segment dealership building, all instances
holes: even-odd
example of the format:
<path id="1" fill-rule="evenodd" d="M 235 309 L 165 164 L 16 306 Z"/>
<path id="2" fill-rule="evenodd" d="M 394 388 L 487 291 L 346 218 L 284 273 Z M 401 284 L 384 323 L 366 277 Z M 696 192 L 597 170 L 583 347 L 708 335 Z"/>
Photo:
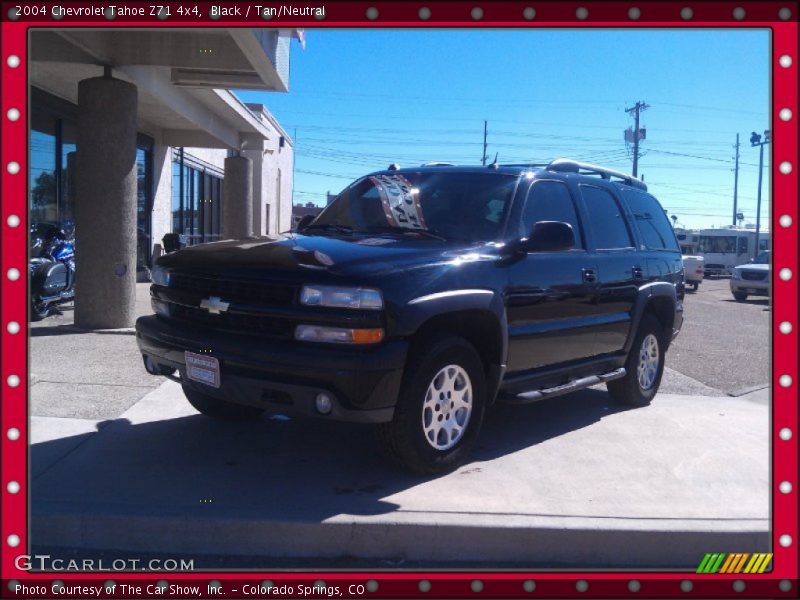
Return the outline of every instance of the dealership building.
<path id="1" fill-rule="evenodd" d="M 291 227 L 293 142 L 264 105 L 241 102 L 231 89 L 288 92 L 290 42 L 303 34 L 295 29 L 65 29 L 32 29 L 29 50 L 29 201 L 31 222 L 74 223 L 76 238 L 76 276 L 75 325 L 88 328 L 129 328 L 135 320 L 135 284 L 162 250 L 163 235 L 175 232 L 186 245 L 253 236 L 272 236 Z"/>

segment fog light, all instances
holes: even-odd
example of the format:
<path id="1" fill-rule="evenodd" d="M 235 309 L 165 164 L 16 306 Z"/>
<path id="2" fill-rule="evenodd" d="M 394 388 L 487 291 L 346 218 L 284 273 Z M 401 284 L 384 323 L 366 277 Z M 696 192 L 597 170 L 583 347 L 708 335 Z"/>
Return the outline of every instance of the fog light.
<path id="1" fill-rule="evenodd" d="M 145 367 L 148 372 L 153 375 L 161 375 L 159 368 L 157 364 L 153 359 L 148 356 L 144 356 Z"/>
<path id="2" fill-rule="evenodd" d="M 316 397 L 315 402 L 316 408 L 319 413 L 324 414 L 330 414 L 332 407 L 332 399 L 328 394 L 324 393 L 319 393 Z"/>
<path id="3" fill-rule="evenodd" d="M 155 314 L 168 318 L 170 317 L 170 313 L 168 304 L 158 299 L 151 297 L 151 307 Z"/>

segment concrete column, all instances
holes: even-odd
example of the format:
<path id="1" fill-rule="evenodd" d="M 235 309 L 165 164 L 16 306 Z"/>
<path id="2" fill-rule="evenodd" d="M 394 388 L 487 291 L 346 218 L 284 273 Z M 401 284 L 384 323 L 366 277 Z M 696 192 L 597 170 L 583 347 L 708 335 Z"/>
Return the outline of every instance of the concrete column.
<path id="1" fill-rule="evenodd" d="M 223 203 L 222 209 L 223 217 L 223 238 L 228 239 L 238 239 L 252 236 L 253 226 L 253 163 L 249 158 L 238 156 L 226 158 L 224 164 Z"/>
<path id="2" fill-rule="evenodd" d="M 135 85 L 109 77 L 99 77 L 80 81 L 78 87 L 78 116 L 75 218 L 76 226 L 76 281 L 75 324 L 80 327 L 101 329 L 131 327 L 135 320 L 135 294 L 137 243 L 137 194 L 136 149 L 137 123 L 137 89 Z"/>
<path id="3" fill-rule="evenodd" d="M 262 149 L 243 151 L 242 155 L 248 158 L 252 161 L 252 186 L 253 190 L 252 209 L 253 216 L 252 233 L 255 237 L 267 235 L 268 233 L 265 228 L 265 210 L 264 205 L 266 201 L 263 196 L 262 168 L 264 155 Z"/>

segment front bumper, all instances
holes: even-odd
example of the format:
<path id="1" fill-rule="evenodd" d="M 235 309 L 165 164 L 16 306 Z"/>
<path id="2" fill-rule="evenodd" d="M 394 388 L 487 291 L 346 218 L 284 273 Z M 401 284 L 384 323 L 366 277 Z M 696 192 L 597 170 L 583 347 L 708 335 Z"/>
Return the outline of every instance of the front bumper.
<path id="1" fill-rule="evenodd" d="M 747 295 L 764 296 L 769 296 L 769 281 L 755 281 L 743 279 L 730 279 L 730 288 L 732 293 L 746 293 Z"/>
<path id="2" fill-rule="evenodd" d="M 270 340 L 254 335 L 230 333 L 198 328 L 169 321 L 153 315 L 139 318 L 136 323 L 136 340 L 143 356 L 164 367 L 177 369 L 184 383 L 191 385 L 204 393 L 233 402 L 262 408 L 269 414 L 317 417 L 332 420 L 375 423 L 391 421 L 399 392 L 408 346 L 404 340 L 390 341 L 366 348 L 348 348 L 329 345 Z M 185 372 L 185 351 L 207 354 L 220 360 L 221 386 L 216 388 L 189 381 Z M 334 400 L 330 414 L 321 415 L 315 408 L 315 398 L 319 392 L 325 392 Z"/>

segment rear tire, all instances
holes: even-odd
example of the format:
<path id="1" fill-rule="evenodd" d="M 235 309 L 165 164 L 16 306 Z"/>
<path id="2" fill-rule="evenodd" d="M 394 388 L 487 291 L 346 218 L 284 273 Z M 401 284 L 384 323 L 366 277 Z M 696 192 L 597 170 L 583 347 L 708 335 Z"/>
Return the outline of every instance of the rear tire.
<path id="1" fill-rule="evenodd" d="M 625 364 L 626 372 L 625 377 L 611 381 L 606 384 L 609 393 L 614 400 L 624 405 L 640 407 L 649 405 L 658 390 L 663 373 L 667 343 L 666 334 L 660 321 L 652 314 L 646 313 L 642 318 L 630 352 Z"/>
<path id="2" fill-rule="evenodd" d="M 474 347 L 463 339 L 455 336 L 444 335 L 421 345 L 420 352 L 411 356 L 405 372 L 393 421 L 377 425 L 378 439 L 389 458 L 414 473 L 426 475 L 445 473 L 453 470 L 464 462 L 479 433 L 484 416 L 486 401 L 486 385 L 483 365 Z"/>
<path id="3" fill-rule="evenodd" d="M 699 282 L 694 281 L 696 282 L 691 282 L 692 290 L 696 292 L 699 288 Z"/>
<path id="4" fill-rule="evenodd" d="M 264 411 L 260 408 L 233 403 L 211 396 L 200 391 L 188 384 L 182 385 L 183 392 L 190 404 L 201 413 L 205 415 L 216 419 L 230 421 L 238 421 L 253 420 L 259 417 Z"/>
<path id="5" fill-rule="evenodd" d="M 743 302 L 747 300 L 748 295 L 744 293 L 737 292 L 733 292 L 734 299 L 738 302 Z"/>

